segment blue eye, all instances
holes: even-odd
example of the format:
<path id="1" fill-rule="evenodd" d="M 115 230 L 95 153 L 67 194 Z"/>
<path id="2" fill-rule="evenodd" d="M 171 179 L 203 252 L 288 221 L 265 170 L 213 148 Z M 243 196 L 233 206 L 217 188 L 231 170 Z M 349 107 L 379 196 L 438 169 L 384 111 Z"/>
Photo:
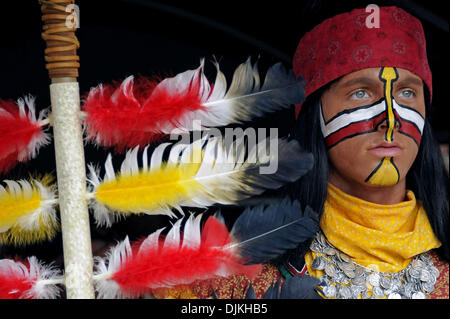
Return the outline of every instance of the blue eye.
<path id="1" fill-rule="evenodd" d="M 368 93 L 364 90 L 358 90 L 354 92 L 351 96 L 352 98 L 361 99 L 368 97 Z"/>
<path id="2" fill-rule="evenodd" d="M 406 98 L 409 99 L 414 97 L 415 95 L 414 91 L 413 91 L 409 89 L 405 90 L 404 90 L 400 92 L 400 97 Z"/>

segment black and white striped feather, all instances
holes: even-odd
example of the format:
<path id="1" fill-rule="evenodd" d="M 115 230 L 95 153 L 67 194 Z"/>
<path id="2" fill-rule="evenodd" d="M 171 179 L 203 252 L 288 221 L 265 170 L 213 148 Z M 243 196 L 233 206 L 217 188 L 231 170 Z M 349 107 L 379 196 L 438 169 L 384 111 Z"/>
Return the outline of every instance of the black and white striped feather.
<path id="1" fill-rule="evenodd" d="M 186 113 L 181 118 L 176 119 L 177 127 L 187 130 L 193 130 L 194 121 L 200 121 L 201 127 L 216 127 L 247 122 L 271 112 L 288 108 L 295 104 L 303 103 L 305 96 L 301 78 L 297 79 L 292 70 L 286 70 L 282 63 L 278 63 L 268 68 L 263 84 L 260 78 L 257 61 L 253 66 L 249 57 L 246 62 L 239 65 L 234 72 L 230 86 L 227 89 L 227 81 L 225 75 L 221 72 L 218 62 L 214 62 L 217 72 L 213 88 L 204 74 L 204 61 L 202 60 L 199 68 L 195 70 L 190 70 L 180 74 L 175 77 L 166 79 L 158 85 L 170 91 L 178 92 L 191 83 L 200 82 L 199 88 L 200 98 L 203 109 Z M 174 129 L 173 123 L 169 123 L 160 127 L 162 132 L 169 133 Z"/>
<path id="2" fill-rule="evenodd" d="M 261 204 L 254 207 L 248 207 L 238 218 L 235 222 L 231 231 L 232 236 L 236 238 L 240 243 L 239 247 L 242 256 L 248 260 L 248 264 L 257 264 L 269 261 L 280 256 L 290 249 L 296 248 L 299 244 L 304 242 L 313 237 L 317 232 L 319 228 L 319 222 L 317 213 L 312 210 L 308 205 L 304 210 L 298 201 L 292 201 L 287 197 L 277 203 L 267 205 Z"/>

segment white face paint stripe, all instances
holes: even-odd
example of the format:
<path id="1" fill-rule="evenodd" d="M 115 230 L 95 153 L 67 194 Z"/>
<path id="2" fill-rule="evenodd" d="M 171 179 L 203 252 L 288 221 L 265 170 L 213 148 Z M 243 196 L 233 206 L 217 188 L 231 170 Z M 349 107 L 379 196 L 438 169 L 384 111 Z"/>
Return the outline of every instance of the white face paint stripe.
<path id="1" fill-rule="evenodd" d="M 385 99 L 379 103 L 370 107 L 364 108 L 359 108 L 354 111 L 348 113 L 344 113 L 325 124 L 322 110 L 322 106 L 320 103 L 320 124 L 322 133 L 325 138 L 337 131 L 353 123 L 368 120 L 377 116 L 386 110 Z M 425 121 L 421 114 L 410 108 L 399 105 L 393 98 L 393 108 L 401 119 L 414 123 L 422 135 Z"/>
<path id="2" fill-rule="evenodd" d="M 326 124 L 325 123 L 322 112 L 322 107 L 320 104 L 320 120 L 322 133 L 325 138 L 335 132 L 351 124 L 356 122 L 360 122 L 368 120 L 377 116 L 386 111 L 385 99 L 379 103 L 369 107 L 365 108 L 359 108 L 354 111 L 348 113 L 344 113 L 341 115 L 335 118 L 330 122 Z"/>
<path id="3" fill-rule="evenodd" d="M 400 105 L 394 100 L 393 107 L 394 109 L 400 117 L 401 118 L 407 121 L 411 122 L 415 124 L 419 130 L 421 134 L 423 133 L 423 129 L 424 125 L 425 122 L 423 117 L 416 111 L 409 108 L 404 107 Z"/>

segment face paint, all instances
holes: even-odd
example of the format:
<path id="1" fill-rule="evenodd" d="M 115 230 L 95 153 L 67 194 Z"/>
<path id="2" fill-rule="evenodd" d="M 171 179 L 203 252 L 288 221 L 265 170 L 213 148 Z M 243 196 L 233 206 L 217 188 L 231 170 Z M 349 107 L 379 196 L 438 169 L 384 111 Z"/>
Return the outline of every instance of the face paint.
<path id="1" fill-rule="evenodd" d="M 392 98 L 393 116 L 400 124 L 400 128 L 398 132 L 411 138 L 416 144 L 419 147 L 425 121 L 421 114 L 415 110 L 399 104 Z M 400 176 L 397 166 L 396 166 L 392 157 L 386 158 L 386 157 L 381 160 L 379 165 L 372 171 L 365 181 L 375 185 L 387 186 L 397 184 L 399 180 Z M 390 132 L 391 125 L 388 125 L 388 129 L 386 131 L 386 141 L 389 137 L 391 142 L 393 140 L 393 128 Z"/>
<path id="2" fill-rule="evenodd" d="M 397 166 L 395 165 L 392 157 L 384 157 L 380 162 L 376 168 L 372 171 L 365 181 L 370 183 L 374 185 L 385 186 L 393 185 L 399 182 L 399 172 Z"/>
<path id="3" fill-rule="evenodd" d="M 378 124 L 385 120 L 385 101 L 381 100 L 371 105 L 358 107 L 350 110 L 342 111 L 325 123 L 322 112 L 322 108 L 320 108 L 320 116 L 321 128 L 327 147 L 330 148 L 336 145 L 346 139 L 359 135 L 374 132 Z"/>
<path id="4" fill-rule="evenodd" d="M 398 132 L 412 138 L 419 148 L 425 121 L 421 114 L 415 110 L 409 107 L 402 105 L 398 104 L 394 98 L 393 103 L 395 116 L 399 119 L 400 123 L 400 127 Z"/>
<path id="5" fill-rule="evenodd" d="M 346 139 L 362 134 L 370 133 L 376 131 L 377 127 L 386 119 L 386 101 L 383 99 L 371 105 L 358 107 L 350 110 L 346 110 L 338 113 L 325 123 L 320 106 L 320 120 L 321 128 L 327 147 L 330 148 Z M 423 131 L 424 119 L 420 113 L 413 109 L 403 105 L 398 104 L 394 98 L 393 103 L 393 107 L 395 119 L 400 126 L 398 132 L 412 138 L 417 145 L 420 146 L 421 136 Z"/>
<path id="6" fill-rule="evenodd" d="M 388 143 L 393 141 L 393 137 L 395 122 L 396 121 L 393 109 L 393 103 L 392 90 L 393 84 L 398 78 L 398 74 L 395 68 L 391 67 L 382 67 L 380 73 L 380 78 L 384 83 L 384 93 L 386 104 L 386 119 L 387 129 L 385 135 L 385 139 Z"/>
<path id="7" fill-rule="evenodd" d="M 382 67 L 380 73 L 380 78 L 384 83 L 384 95 L 386 103 L 386 124 L 387 128 L 385 134 L 385 140 L 388 142 L 393 142 L 394 138 L 394 129 L 396 122 L 393 106 L 393 98 L 392 94 L 393 82 L 398 79 L 398 74 L 396 69 L 392 67 Z M 389 186 L 398 183 L 400 177 L 398 169 L 392 157 L 386 158 L 386 157 L 381 160 L 379 164 L 370 174 L 365 181 L 371 184 L 383 186 Z"/>
<path id="8" fill-rule="evenodd" d="M 386 128 L 384 134 L 384 140 L 389 143 L 394 141 L 394 131 L 411 138 L 418 147 L 420 142 L 424 124 L 424 119 L 420 113 L 412 108 L 397 103 L 392 96 L 393 84 L 399 77 L 396 68 L 390 67 L 382 67 L 379 73 L 379 78 L 384 84 L 384 97 L 380 100 L 372 104 L 342 111 L 335 115 L 327 121 L 325 121 L 322 113 L 322 107 L 320 107 L 320 120 L 321 128 L 328 150 L 343 141 L 358 135 L 370 133 L 377 131 L 380 125 L 384 123 Z M 393 185 L 399 181 L 399 172 L 392 157 L 384 157 L 379 163 L 373 171 L 368 176 L 365 181 L 377 185 Z"/>

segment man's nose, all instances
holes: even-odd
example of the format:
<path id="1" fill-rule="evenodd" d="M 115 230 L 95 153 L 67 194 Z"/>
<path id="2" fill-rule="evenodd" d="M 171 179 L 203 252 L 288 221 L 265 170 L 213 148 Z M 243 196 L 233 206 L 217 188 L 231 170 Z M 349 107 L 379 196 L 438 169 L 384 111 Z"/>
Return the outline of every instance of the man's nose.
<path id="1" fill-rule="evenodd" d="M 387 130 L 389 126 L 388 127 L 387 120 L 388 119 L 384 119 L 381 123 L 378 124 L 377 129 L 379 131 L 383 131 L 383 132 Z M 396 117 L 394 125 L 394 129 L 397 130 L 400 128 L 400 122 Z"/>

